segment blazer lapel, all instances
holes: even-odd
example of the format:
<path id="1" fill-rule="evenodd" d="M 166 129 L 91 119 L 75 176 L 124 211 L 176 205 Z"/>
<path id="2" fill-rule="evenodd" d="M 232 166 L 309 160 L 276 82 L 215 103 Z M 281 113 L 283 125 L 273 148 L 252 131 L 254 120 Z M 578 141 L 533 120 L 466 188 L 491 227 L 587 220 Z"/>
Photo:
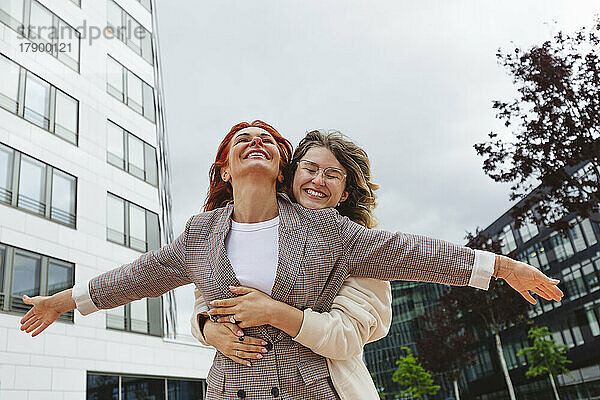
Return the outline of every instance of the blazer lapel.
<path id="1" fill-rule="evenodd" d="M 279 256 L 277 270 L 271 297 L 276 300 L 285 302 L 289 295 L 298 277 L 300 265 L 302 261 L 307 235 L 306 228 L 302 225 L 298 214 L 288 198 L 284 195 L 279 195 L 278 200 L 280 222 L 279 231 Z"/>

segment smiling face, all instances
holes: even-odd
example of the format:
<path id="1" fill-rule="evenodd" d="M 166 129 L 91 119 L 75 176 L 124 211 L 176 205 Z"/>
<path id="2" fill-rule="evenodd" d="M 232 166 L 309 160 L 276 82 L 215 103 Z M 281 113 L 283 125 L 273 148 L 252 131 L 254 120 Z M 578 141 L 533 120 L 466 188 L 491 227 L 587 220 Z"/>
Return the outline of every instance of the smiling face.
<path id="1" fill-rule="evenodd" d="M 227 165 L 221 171 L 221 176 L 224 181 L 230 181 L 233 185 L 236 180 L 246 176 L 256 175 L 265 178 L 282 179 L 280 168 L 280 154 L 274 138 L 271 134 L 262 128 L 254 127 L 247 127 L 237 132 L 232 139 L 229 151 Z"/>
<path id="2" fill-rule="evenodd" d="M 302 160 L 309 160 L 318 165 L 319 170 L 316 175 L 311 174 L 308 170 L 299 165 L 295 172 L 292 186 L 292 190 L 296 201 L 306 208 L 315 209 L 319 209 L 329 207 L 334 207 L 339 203 L 344 201 L 348 196 L 345 186 L 346 182 L 344 179 L 338 181 L 324 178 L 323 170 L 330 167 L 336 168 L 346 173 L 346 171 L 336 158 L 331 151 L 323 147 L 311 147 L 302 158 Z"/>

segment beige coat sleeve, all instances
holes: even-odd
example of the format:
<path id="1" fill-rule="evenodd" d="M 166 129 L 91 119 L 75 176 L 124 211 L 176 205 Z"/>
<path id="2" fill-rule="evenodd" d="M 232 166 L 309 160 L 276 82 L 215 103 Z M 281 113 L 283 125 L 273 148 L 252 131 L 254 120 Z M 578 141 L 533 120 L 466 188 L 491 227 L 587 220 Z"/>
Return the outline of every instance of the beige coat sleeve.
<path id="1" fill-rule="evenodd" d="M 206 302 L 200 291 L 195 287 L 194 292 L 195 299 L 194 308 L 190 321 L 191 325 L 191 332 L 194 337 L 199 340 L 202 344 L 206 346 L 211 346 L 206 342 L 205 338 L 200 330 L 198 320 L 198 315 L 204 314 L 208 311 L 208 307 Z"/>
<path id="2" fill-rule="evenodd" d="M 333 301 L 332 310 L 327 313 L 319 313 L 309 309 L 304 310 L 304 318 L 300 331 L 294 340 L 326 358 L 337 360 L 346 360 L 361 354 L 364 344 L 378 340 L 386 336 L 390 328 L 392 315 L 391 306 L 392 297 L 390 283 L 375 279 L 356 277 L 350 277 L 345 280 L 340 291 Z"/>

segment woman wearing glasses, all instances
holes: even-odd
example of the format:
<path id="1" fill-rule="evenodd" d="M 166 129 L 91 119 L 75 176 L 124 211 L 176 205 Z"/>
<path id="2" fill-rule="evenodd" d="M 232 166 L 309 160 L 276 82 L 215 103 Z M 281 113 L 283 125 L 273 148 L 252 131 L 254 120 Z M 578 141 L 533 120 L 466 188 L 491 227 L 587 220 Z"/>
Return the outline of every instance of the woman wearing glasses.
<path id="1" fill-rule="evenodd" d="M 215 347 L 220 353 L 240 364 L 251 365 L 252 361 L 262 358 L 263 351 L 267 351 L 262 340 L 244 335 L 240 328 L 268 324 L 282 330 L 297 342 L 318 354 L 326 357 L 332 382 L 341 399 L 380 399 L 368 369 L 361 358 L 364 344 L 378 340 L 387 335 L 391 322 L 391 291 L 389 282 L 367 278 L 349 277 L 344 282 L 338 294 L 334 299 L 331 312 L 320 313 L 307 308 L 303 312 L 283 302 L 276 301 L 264 293 L 255 289 L 240 287 L 232 290 L 238 296 L 230 308 L 224 309 L 219 322 L 213 322 L 203 315 L 209 310 L 199 290 L 195 290 L 195 310 L 191 319 L 192 333 L 201 343 Z M 376 204 L 374 191 L 379 187 L 371 181 L 370 163 L 366 152 L 338 132 L 325 134 L 318 131 L 311 131 L 300 142 L 284 175 L 286 188 L 300 205 L 312 209 L 335 207 L 341 214 L 368 228 L 374 228 L 377 222 L 373 213 Z M 212 310 L 213 316 L 219 310 Z M 232 222 L 232 231 L 236 224 Z"/>
<path id="2" fill-rule="evenodd" d="M 272 126 L 260 121 L 236 124 L 222 141 L 210 174 L 210 188 L 206 208 L 211 210 L 191 217 L 183 233 L 172 243 L 142 255 L 135 261 L 49 297 L 24 298 L 25 303 L 34 305 L 21 320 L 21 329 L 37 336 L 62 313 L 76 308 L 84 315 L 102 309 L 109 309 L 146 297 L 155 297 L 179 286 L 194 283 L 208 303 L 232 297 L 230 287 L 249 286 L 270 294 L 272 298 L 302 310 L 329 311 L 346 277 L 350 275 L 385 280 L 408 280 L 487 288 L 491 276 L 502 278 L 530 302 L 535 303 L 530 290 L 547 299 L 559 300 L 562 296 L 557 280 L 552 280 L 532 266 L 500 256 L 413 234 L 394 233 L 365 228 L 331 208 L 312 210 L 291 202 L 282 192 L 283 172 L 291 159 L 291 145 Z M 236 363 L 217 352 L 207 378 L 207 399 L 233 400 L 242 398 L 333 399 L 339 398 L 331 381 L 326 359 L 296 342 L 285 332 L 270 325 L 245 328 L 247 334 L 265 341 L 267 352 L 250 367 Z M 243 225 L 242 236 L 231 230 L 232 221 Z M 251 274 L 245 260 L 253 259 Z"/>

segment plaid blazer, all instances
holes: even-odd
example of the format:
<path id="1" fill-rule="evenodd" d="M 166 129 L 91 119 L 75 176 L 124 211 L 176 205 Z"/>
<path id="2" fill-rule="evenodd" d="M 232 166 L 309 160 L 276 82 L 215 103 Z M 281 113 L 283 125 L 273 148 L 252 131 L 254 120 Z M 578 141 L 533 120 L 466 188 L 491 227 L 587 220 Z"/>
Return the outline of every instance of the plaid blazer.
<path id="1" fill-rule="evenodd" d="M 280 224 L 279 229 L 279 261 L 271 297 L 300 309 L 311 308 L 317 311 L 328 311 L 345 278 L 351 275 L 387 280 L 412 280 L 457 285 L 468 285 L 475 258 L 473 250 L 446 242 L 412 234 L 396 233 L 367 229 L 342 216 L 334 209 L 310 210 L 292 202 L 284 195 L 278 195 Z M 174 242 L 155 251 L 146 253 L 132 263 L 105 273 L 91 280 L 89 284 L 90 296 L 99 309 L 113 308 L 144 297 L 156 297 L 178 286 L 194 283 L 207 301 L 231 297 L 230 285 L 240 286 L 226 255 L 225 240 L 230 228 L 233 202 L 224 207 L 194 216 L 187 222 L 185 230 Z M 207 379 L 208 386 L 207 399 L 272 399 L 276 397 L 287 399 L 338 399 L 331 383 L 325 359 L 292 340 L 288 335 L 270 326 L 246 329 L 247 334 L 266 340 L 272 349 L 250 367 L 237 364 L 217 352 Z"/>

